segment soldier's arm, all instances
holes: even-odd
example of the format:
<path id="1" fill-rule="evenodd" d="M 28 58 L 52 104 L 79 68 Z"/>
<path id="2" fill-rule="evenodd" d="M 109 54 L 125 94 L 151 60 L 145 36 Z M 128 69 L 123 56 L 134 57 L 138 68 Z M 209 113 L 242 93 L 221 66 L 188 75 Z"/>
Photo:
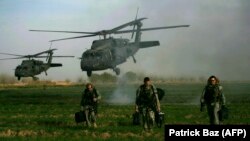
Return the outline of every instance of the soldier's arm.
<path id="1" fill-rule="evenodd" d="M 81 97 L 80 107 L 81 106 L 85 105 L 84 104 L 84 92 L 83 90 Z"/>
<path id="2" fill-rule="evenodd" d="M 200 99 L 200 103 L 203 104 L 205 103 L 204 94 L 205 96 L 205 88 L 204 88 L 201 95 Z"/>
<path id="3" fill-rule="evenodd" d="M 219 86 L 219 88 L 221 95 L 221 104 L 224 105 L 226 104 L 226 99 L 223 92 L 223 87 L 221 86 Z"/>
<path id="4" fill-rule="evenodd" d="M 96 90 L 96 92 L 97 98 L 96 96 L 97 100 L 101 100 L 101 96 L 98 90 Z"/>
<path id="5" fill-rule="evenodd" d="M 156 87 L 153 85 L 152 84 L 154 95 L 155 95 L 155 99 L 158 112 L 160 112 L 160 104 L 157 91 Z"/>
<path id="6" fill-rule="evenodd" d="M 203 112 L 204 111 L 205 103 L 204 94 L 205 96 L 205 88 L 204 88 L 201 95 L 200 102 L 200 111 Z"/>
<path id="7" fill-rule="evenodd" d="M 139 87 L 136 92 L 136 96 L 135 105 L 135 111 L 139 112 L 138 111 L 139 100 L 139 96 L 141 89 L 140 91 L 140 87 Z"/>
<path id="8" fill-rule="evenodd" d="M 84 90 L 82 93 L 80 105 L 80 111 L 84 111 L 84 104 L 85 106 L 84 100 L 85 102 L 84 97 L 84 93 L 85 95 Z"/>

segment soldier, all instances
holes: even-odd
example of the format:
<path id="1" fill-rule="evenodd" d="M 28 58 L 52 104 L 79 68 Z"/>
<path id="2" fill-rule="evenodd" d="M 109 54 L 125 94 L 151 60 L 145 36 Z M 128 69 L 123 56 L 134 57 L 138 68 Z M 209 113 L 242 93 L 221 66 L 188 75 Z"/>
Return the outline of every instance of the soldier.
<path id="1" fill-rule="evenodd" d="M 207 85 L 205 87 L 201 96 L 200 103 L 201 101 L 201 107 L 200 111 L 202 112 L 204 109 L 205 104 L 207 106 L 207 110 L 211 126 L 212 125 L 218 125 L 219 123 L 219 113 L 218 113 L 222 106 L 225 106 L 225 97 L 222 90 L 223 88 L 219 83 L 219 79 L 215 76 L 210 76 L 207 81 Z"/>
<path id="2" fill-rule="evenodd" d="M 80 102 L 81 108 L 81 110 L 84 111 L 87 125 L 89 127 L 91 126 L 91 122 L 93 122 L 93 127 L 97 128 L 96 121 L 97 104 L 98 103 L 101 98 L 101 97 L 98 92 L 91 83 L 89 83 L 86 85 L 86 89 L 83 91 L 82 95 L 81 104 Z"/>
<path id="3" fill-rule="evenodd" d="M 154 112 L 160 112 L 160 103 L 158 98 L 157 89 L 152 85 L 150 80 L 149 77 L 145 77 L 144 80 L 144 84 L 140 86 L 136 92 L 136 100 L 135 111 L 138 112 L 142 115 L 143 125 L 144 130 L 147 131 L 147 130 L 152 131 L 152 127 L 154 124 L 155 119 Z"/>

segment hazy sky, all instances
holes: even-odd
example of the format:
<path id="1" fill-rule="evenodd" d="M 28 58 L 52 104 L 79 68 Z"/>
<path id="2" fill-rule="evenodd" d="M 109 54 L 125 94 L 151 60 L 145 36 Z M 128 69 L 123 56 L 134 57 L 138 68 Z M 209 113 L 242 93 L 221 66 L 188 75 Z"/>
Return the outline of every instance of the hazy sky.
<path id="1" fill-rule="evenodd" d="M 250 80 L 250 16 L 250 2 L 247 0 L 157 0 L 155 1 L 149 0 L 64 0 L 0 0 L 0 52 L 23 54 L 32 54 L 49 49 L 49 40 L 67 37 L 77 36 L 80 34 L 47 33 L 31 32 L 27 30 L 32 29 L 62 30 L 81 31 L 87 31 L 91 32 L 106 29 L 110 29 L 130 21 L 134 19 L 137 7 L 140 7 L 138 17 L 147 17 L 148 19 L 143 21 L 143 27 L 165 26 L 185 24 L 192 25 L 188 28 L 171 29 L 143 32 L 142 36 L 142 40 L 159 40 L 161 45 L 157 47 L 144 49 L 139 50 L 135 56 L 138 64 L 134 64 L 132 58 L 129 58 L 126 63 L 119 65 L 122 73 L 129 71 L 141 72 L 145 74 L 155 74 L 159 76 L 169 77 L 188 76 L 201 76 L 208 77 L 213 74 L 218 76 L 223 80 Z M 98 35 L 97 37 L 86 38 L 56 42 L 51 46 L 58 49 L 54 54 L 61 55 L 73 55 L 77 57 L 73 58 L 53 59 L 54 63 L 63 63 L 63 68 L 52 68 L 48 70 L 48 77 L 43 73 L 37 77 L 44 79 L 52 79 L 65 80 L 66 78 L 74 80 L 81 76 L 86 77 L 86 72 L 82 72 L 80 68 L 80 60 L 78 59 L 85 50 L 89 49 L 93 40 L 99 39 Z M 10 60 L 6 61 L 0 61 L 0 73 L 14 75 L 14 69 L 23 60 Z M 130 38 L 131 34 L 114 36 L 117 37 Z M 5 58 L 10 56 L 0 55 L 0 58 Z M 113 73 L 112 69 L 105 71 Z"/>

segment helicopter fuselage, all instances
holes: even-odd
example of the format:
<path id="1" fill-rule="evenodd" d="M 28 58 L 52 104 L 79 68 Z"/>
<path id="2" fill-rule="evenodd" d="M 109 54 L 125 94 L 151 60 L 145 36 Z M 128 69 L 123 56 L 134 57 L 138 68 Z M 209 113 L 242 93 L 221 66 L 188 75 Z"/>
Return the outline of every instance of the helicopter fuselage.
<path id="1" fill-rule="evenodd" d="M 33 60 L 23 60 L 21 64 L 22 65 L 18 65 L 15 70 L 15 76 L 18 77 L 34 77 L 36 75 L 40 74 L 42 72 L 47 70 L 48 69 L 47 65 L 42 62 L 44 61 L 35 60 L 31 59 Z"/>
<path id="2" fill-rule="evenodd" d="M 37 75 L 41 74 L 43 71 L 47 75 L 46 71 L 51 67 L 60 67 L 63 65 L 60 63 L 44 63 L 43 61 L 37 60 L 31 59 L 33 60 L 23 60 L 21 64 L 22 65 L 18 65 L 15 70 L 15 76 L 20 80 L 21 77 L 33 77 L 34 79 L 35 75 Z"/>
<path id="3" fill-rule="evenodd" d="M 97 40 L 93 41 L 91 48 L 86 51 L 82 54 L 81 61 L 81 67 L 82 71 L 87 71 L 87 72 L 103 70 L 108 69 L 116 69 L 116 66 L 125 62 L 126 62 L 127 58 L 134 55 L 140 48 L 143 48 L 155 46 L 159 45 L 158 41 L 137 42 L 131 42 L 130 43 L 128 39 L 112 38 L 108 38 L 108 39 Z"/>
<path id="4" fill-rule="evenodd" d="M 120 39 L 108 38 L 110 39 L 97 40 L 93 41 L 93 43 L 91 47 L 91 49 L 89 49 L 82 54 L 81 63 L 81 69 L 84 71 L 94 71 L 108 69 L 108 68 L 112 69 L 116 67 L 118 65 L 125 62 L 128 57 L 134 54 L 138 51 L 139 48 L 135 47 L 133 44 L 129 43 L 129 39 Z"/>

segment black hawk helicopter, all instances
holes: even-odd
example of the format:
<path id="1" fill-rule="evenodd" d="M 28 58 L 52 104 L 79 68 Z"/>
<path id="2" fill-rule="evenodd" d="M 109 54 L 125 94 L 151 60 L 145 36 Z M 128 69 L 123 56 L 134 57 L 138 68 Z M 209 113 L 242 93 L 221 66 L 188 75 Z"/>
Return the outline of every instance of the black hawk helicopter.
<path id="1" fill-rule="evenodd" d="M 15 56 L 17 57 L 11 58 L 6 58 L 0 59 L 1 60 L 18 59 L 28 58 L 27 60 L 23 60 L 21 64 L 22 65 L 18 65 L 15 70 L 15 75 L 20 81 L 21 77 L 32 77 L 34 81 L 35 80 L 39 80 L 37 79 L 39 78 L 34 76 L 37 75 L 43 72 L 47 75 L 47 70 L 51 67 L 60 67 L 63 65 L 60 63 L 52 63 L 52 57 L 75 57 L 73 56 L 53 56 L 53 51 L 57 49 L 50 49 L 46 51 L 45 51 L 32 55 L 21 55 L 5 53 L 0 53 L 1 54 Z M 46 58 L 47 62 L 47 63 L 42 62 L 44 61 L 32 59 L 35 58 Z M 46 56 L 39 56 L 43 54 L 49 54 Z"/>
<path id="2" fill-rule="evenodd" d="M 91 77 L 92 71 L 96 71 L 108 69 L 112 69 L 118 76 L 120 73 L 120 69 L 116 66 L 123 63 L 131 56 L 133 59 L 134 63 L 136 63 L 136 59 L 135 59 L 134 55 L 138 50 L 142 48 L 146 48 L 160 45 L 159 41 L 141 41 L 141 32 L 144 31 L 156 30 L 173 28 L 188 27 L 190 26 L 188 25 L 167 26 L 161 27 L 145 28 L 141 28 L 143 24 L 142 25 L 142 21 L 148 18 L 142 18 L 138 19 L 136 18 L 132 21 L 119 26 L 109 30 L 103 30 L 95 32 L 87 32 L 67 31 L 63 31 L 41 30 L 31 30 L 29 31 L 46 32 L 53 32 L 70 33 L 87 34 L 87 35 L 68 38 L 59 39 L 55 40 L 51 40 L 50 42 L 65 40 L 72 39 L 89 37 L 96 36 L 103 36 L 103 39 L 93 40 L 91 48 L 83 52 L 80 65 L 82 70 L 87 72 L 87 76 Z M 126 33 L 132 33 L 131 40 L 135 34 L 135 38 L 133 42 L 130 42 L 129 39 L 119 38 L 114 38 L 110 36 L 107 39 L 107 35 L 116 34 L 123 34 Z M 129 30 L 125 30 L 119 31 L 122 29 L 129 26 L 133 26 L 133 29 Z"/>

